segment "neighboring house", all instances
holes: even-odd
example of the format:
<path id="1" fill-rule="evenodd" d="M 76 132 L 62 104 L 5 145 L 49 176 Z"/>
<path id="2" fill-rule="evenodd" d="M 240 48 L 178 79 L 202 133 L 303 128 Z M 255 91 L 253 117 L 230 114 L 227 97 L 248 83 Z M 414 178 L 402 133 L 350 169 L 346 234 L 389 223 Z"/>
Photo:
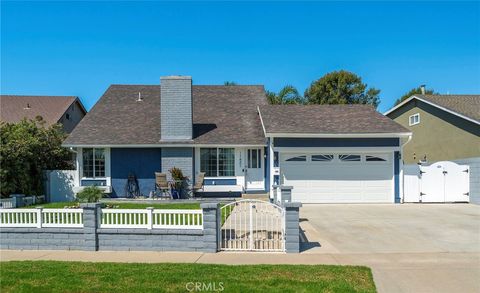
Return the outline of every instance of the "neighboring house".
<path id="1" fill-rule="evenodd" d="M 386 112 L 385 115 L 389 117 L 409 130 L 413 133 L 413 138 L 404 148 L 404 162 L 410 164 L 424 161 L 428 163 L 447 160 L 455 160 L 480 157 L 480 95 L 414 95 Z"/>
<path id="2" fill-rule="evenodd" d="M 89 185 L 101 185 L 114 197 L 126 196 L 125 188 L 129 174 L 136 175 L 142 195 L 148 195 L 154 188 L 155 172 L 167 172 L 172 167 L 181 168 L 192 184 L 200 171 L 206 173 L 205 192 L 218 192 L 223 196 L 233 193 L 254 192 L 272 192 L 271 187 L 274 182 L 293 186 L 293 200 L 305 202 L 400 202 L 400 154 L 402 146 L 409 138 L 411 134 L 408 130 L 366 105 L 316 105 L 310 106 L 268 105 L 263 86 L 192 86 L 191 77 L 182 76 L 161 77 L 161 85 L 112 85 L 66 140 L 63 145 L 75 148 L 78 153 L 78 175 L 75 183 L 77 190 Z"/>
<path id="3" fill-rule="evenodd" d="M 420 163 L 429 164 L 441 161 L 452 161 L 470 166 L 470 201 L 480 203 L 480 95 L 414 95 L 391 109 L 384 114 L 414 133 L 413 138 L 403 149 L 403 159 L 406 164 L 413 164 Z"/>
<path id="4" fill-rule="evenodd" d="M 70 96 L 35 96 L 13 95 L 0 95 L 0 119 L 2 122 L 17 123 L 26 118 L 34 120 L 37 116 L 41 116 L 48 126 L 57 123 L 62 124 L 65 132 L 69 134 L 87 113 L 83 105 L 78 97 Z"/>

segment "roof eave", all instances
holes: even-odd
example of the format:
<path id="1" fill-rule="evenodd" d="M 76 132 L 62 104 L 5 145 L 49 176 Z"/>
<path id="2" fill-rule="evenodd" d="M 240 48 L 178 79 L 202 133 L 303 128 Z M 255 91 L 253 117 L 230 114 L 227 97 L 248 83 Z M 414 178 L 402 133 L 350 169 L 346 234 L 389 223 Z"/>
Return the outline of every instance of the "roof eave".
<path id="1" fill-rule="evenodd" d="M 274 137 L 307 138 L 377 138 L 398 137 L 408 137 L 412 135 L 412 132 L 385 133 L 274 133 L 270 132 L 266 133 L 266 137 Z"/>

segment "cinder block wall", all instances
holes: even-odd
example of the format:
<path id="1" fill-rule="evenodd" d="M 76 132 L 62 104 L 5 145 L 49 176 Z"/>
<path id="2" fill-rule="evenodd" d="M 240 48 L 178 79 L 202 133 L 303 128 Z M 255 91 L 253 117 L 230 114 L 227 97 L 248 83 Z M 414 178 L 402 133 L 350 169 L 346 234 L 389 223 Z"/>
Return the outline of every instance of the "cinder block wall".
<path id="1" fill-rule="evenodd" d="M 0 249 L 29 250 L 84 250 L 84 244 L 85 242 L 82 228 L 71 228 L 73 229 L 57 228 L 0 228 Z"/>

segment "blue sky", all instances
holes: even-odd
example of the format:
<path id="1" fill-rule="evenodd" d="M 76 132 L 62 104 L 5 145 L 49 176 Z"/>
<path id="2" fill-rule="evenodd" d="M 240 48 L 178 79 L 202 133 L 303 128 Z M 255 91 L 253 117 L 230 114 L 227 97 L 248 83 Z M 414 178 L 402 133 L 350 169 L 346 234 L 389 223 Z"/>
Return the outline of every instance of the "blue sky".
<path id="1" fill-rule="evenodd" d="M 30 3 L 1 1 L 1 94 L 78 95 L 89 110 L 110 84 L 158 84 L 161 75 L 193 75 L 194 84 L 221 84 L 228 80 L 243 84 L 264 84 L 267 89 L 276 91 L 286 84 L 293 84 L 303 93 L 310 83 L 330 71 L 344 69 L 358 73 L 368 85 L 381 89 L 380 111 L 388 110 L 395 99 L 410 89 L 424 83 L 442 93 L 480 93 L 480 2 L 461 3 L 455 2 L 310 2 L 301 3 L 249 2 L 244 3 L 222 2 L 199 3 L 195 2 L 164 3 L 152 2 L 72 2 Z"/>

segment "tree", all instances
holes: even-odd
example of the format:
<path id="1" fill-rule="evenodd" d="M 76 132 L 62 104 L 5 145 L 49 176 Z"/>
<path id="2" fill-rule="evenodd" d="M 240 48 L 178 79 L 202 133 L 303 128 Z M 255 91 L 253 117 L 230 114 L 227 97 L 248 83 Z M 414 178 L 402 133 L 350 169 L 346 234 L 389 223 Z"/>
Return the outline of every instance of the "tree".
<path id="1" fill-rule="evenodd" d="M 233 86 L 237 85 L 237 83 L 233 81 L 225 81 L 224 84 L 226 86 Z"/>
<path id="2" fill-rule="evenodd" d="M 45 128 L 45 122 L 40 117 L 35 120 L 24 120 L 16 124 L 10 123 L 0 123 L 0 140 L 1 144 L 0 155 L 0 190 L 2 197 L 7 196 L 13 193 L 32 194 L 38 195 L 43 194 L 43 177 L 42 172 L 45 170 L 73 168 L 70 162 L 71 156 L 71 152 L 67 149 L 62 147 L 61 145 L 66 136 L 62 129 L 61 125 L 57 124 Z"/>
<path id="3" fill-rule="evenodd" d="M 395 106 L 412 96 L 416 94 L 422 94 L 422 90 L 420 85 L 419 87 L 411 89 L 411 90 L 395 101 Z M 430 95 L 434 95 L 439 93 L 436 92 L 432 89 L 426 89 L 425 92 L 425 94 Z"/>
<path id="4" fill-rule="evenodd" d="M 380 102 L 379 96 L 380 90 L 373 88 L 367 88 L 367 84 L 362 83 L 361 78 L 354 73 L 343 70 L 328 73 L 319 79 L 313 82 L 305 92 L 305 97 L 308 104 L 370 104 L 377 108 Z"/>
<path id="5" fill-rule="evenodd" d="M 304 104 L 304 98 L 301 96 L 296 88 L 290 85 L 286 85 L 277 93 L 270 91 L 266 91 L 267 98 L 270 104 Z"/>

